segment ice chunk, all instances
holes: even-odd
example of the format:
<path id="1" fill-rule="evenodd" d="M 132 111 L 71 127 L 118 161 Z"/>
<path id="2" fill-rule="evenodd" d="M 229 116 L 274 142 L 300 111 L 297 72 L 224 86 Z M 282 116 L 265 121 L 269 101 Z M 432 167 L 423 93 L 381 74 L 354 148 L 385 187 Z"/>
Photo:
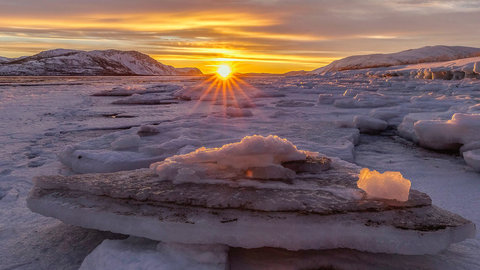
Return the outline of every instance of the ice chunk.
<path id="1" fill-rule="evenodd" d="M 183 87 L 179 85 L 169 84 L 162 84 L 160 85 L 155 85 L 148 88 L 140 87 L 134 87 L 130 86 L 126 87 L 115 87 L 110 90 L 106 90 L 94 93 L 92 96 L 131 96 L 135 94 L 141 94 L 156 93 L 169 92 L 177 90 Z"/>
<path id="2" fill-rule="evenodd" d="M 137 135 L 126 135 L 118 138 L 111 143 L 112 150 L 120 150 L 137 149 L 139 146 L 141 138 Z"/>
<path id="3" fill-rule="evenodd" d="M 465 144 L 461 147 L 460 148 L 460 153 L 463 153 L 471 150 L 480 149 L 480 141 L 475 141 Z"/>
<path id="4" fill-rule="evenodd" d="M 440 114 L 436 113 L 432 113 L 428 112 L 429 113 L 410 113 L 405 116 L 400 124 L 398 125 L 397 129 L 400 136 L 404 138 L 412 141 L 416 143 L 418 143 L 419 139 L 415 133 L 414 127 L 415 123 L 421 120 L 438 119 Z"/>
<path id="5" fill-rule="evenodd" d="M 360 91 L 362 90 L 354 89 L 348 89 L 344 91 L 343 96 L 346 97 L 353 97 L 362 92 Z"/>
<path id="6" fill-rule="evenodd" d="M 184 137 L 182 128 L 173 130 L 165 125 L 161 125 L 161 132 L 159 126 L 144 125 L 139 128 L 134 128 L 111 133 L 72 145 L 68 145 L 58 155 L 61 162 L 75 172 L 80 173 L 111 172 L 122 170 L 128 170 L 142 168 L 148 168 L 151 163 L 159 161 L 178 153 L 184 147 L 191 145 L 195 149 L 200 146 L 202 141 L 197 139 L 190 139 L 196 137 L 198 133 L 191 132 Z"/>
<path id="7" fill-rule="evenodd" d="M 246 109 L 230 107 L 229 106 L 226 110 L 226 115 L 230 117 L 249 117 L 253 116 L 252 112 L 250 110 Z"/>
<path id="8" fill-rule="evenodd" d="M 475 149 L 477 150 L 473 150 L 467 151 L 463 153 L 463 157 L 466 163 L 470 166 L 476 170 L 480 172 L 480 149 Z"/>
<path id="9" fill-rule="evenodd" d="M 370 111 L 369 116 L 373 117 L 374 118 L 386 121 L 389 125 L 396 126 L 400 125 L 401 124 L 404 117 L 404 116 L 408 114 L 408 108 L 405 106 L 398 106 L 396 107 L 378 108 Z M 413 123 L 412 126 L 413 128 Z"/>
<path id="10" fill-rule="evenodd" d="M 178 100 L 173 99 L 155 95 L 156 94 L 134 94 L 130 96 L 125 98 L 113 101 L 112 104 L 119 105 L 162 105 L 179 104 Z"/>
<path id="11" fill-rule="evenodd" d="M 281 100 L 276 103 L 276 107 L 311 107 L 315 105 L 314 103 L 301 101 L 295 100 Z"/>
<path id="12" fill-rule="evenodd" d="M 458 149 L 461 145 L 471 143 L 471 142 L 480 140 L 480 114 L 473 114 L 455 113 L 450 120 L 423 120 L 417 121 L 414 125 L 414 129 L 420 145 L 437 150 L 450 149 Z"/>
<path id="13" fill-rule="evenodd" d="M 151 164 L 150 168 L 158 174 L 161 180 L 170 180 L 179 182 L 190 181 L 196 181 L 202 178 L 214 178 L 219 179 L 234 178 L 279 179 L 291 179 L 295 174 L 295 172 L 282 166 L 282 162 L 301 160 L 306 160 L 307 156 L 315 156 L 319 154 L 299 150 L 290 142 L 277 136 L 271 135 L 266 137 L 258 135 L 244 137 L 240 142 L 228 144 L 218 148 L 200 148 L 193 152 L 187 154 L 170 157 L 161 162 Z"/>
<path id="14" fill-rule="evenodd" d="M 158 134 L 160 132 L 157 127 L 150 125 L 142 125 L 137 132 L 138 135 L 141 136 L 149 136 Z"/>
<path id="15" fill-rule="evenodd" d="M 366 116 L 359 115 L 355 116 L 353 120 L 354 126 L 360 130 L 360 132 L 365 133 L 376 133 L 380 132 L 384 130 L 388 127 L 388 123 L 386 121 L 367 116 Z"/>
<path id="16" fill-rule="evenodd" d="M 409 180 L 404 178 L 400 172 L 396 172 L 388 171 L 381 173 L 375 170 L 371 171 L 367 168 L 365 168 L 360 171 L 359 179 L 357 183 L 358 187 L 363 190 L 367 193 L 368 197 L 373 198 L 392 199 L 400 201 L 407 201 L 409 197 L 409 192 L 411 184 Z"/>
<path id="17" fill-rule="evenodd" d="M 402 100 L 399 98 L 392 97 L 381 94 L 375 93 L 365 92 L 361 92 L 356 95 L 352 98 L 344 98 L 335 100 L 334 105 L 335 107 L 344 108 L 371 108 L 391 106 L 400 103 Z"/>
<path id="18" fill-rule="evenodd" d="M 131 237 L 125 240 L 105 240 L 85 258 L 80 268 L 82 270 L 125 269 L 179 269 L 220 270 L 226 269 L 228 247 L 221 245 L 185 245 L 172 243 L 168 244 L 141 238 Z"/>
<path id="19" fill-rule="evenodd" d="M 162 159 L 162 156 L 153 156 L 143 153 L 128 151 L 89 150 L 74 150 L 69 159 L 69 166 L 74 172 L 81 173 L 89 173 L 110 172 L 135 169 L 148 167 L 151 163 Z"/>
<path id="20" fill-rule="evenodd" d="M 333 94 L 319 94 L 318 97 L 317 103 L 320 104 L 333 104 L 336 98 Z"/>
<path id="21" fill-rule="evenodd" d="M 399 109 L 394 110 L 391 108 L 386 109 L 384 108 L 379 108 L 371 111 L 370 110 L 369 116 L 386 121 L 393 118 L 398 117 L 398 115 L 401 113 Z"/>

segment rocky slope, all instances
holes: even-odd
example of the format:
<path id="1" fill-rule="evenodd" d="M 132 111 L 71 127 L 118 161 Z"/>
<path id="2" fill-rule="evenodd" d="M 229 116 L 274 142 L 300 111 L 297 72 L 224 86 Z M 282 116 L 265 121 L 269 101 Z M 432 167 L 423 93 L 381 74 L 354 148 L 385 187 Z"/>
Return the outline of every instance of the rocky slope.
<path id="1" fill-rule="evenodd" d="M 37 76 L 78 75 L 82 76 L 103 75 L 197 75 L 202 74 L 200 70 L 196 68 L 175 68 L 171 66 L 162 64 L 149 56 L 136 51 L 103 50 L 87 51 L 60 49 L 56 49 L 42 52 L 32 56 L 22 57 L 13 59 L 0 57 L 0 75 L 7 76 Z"/>

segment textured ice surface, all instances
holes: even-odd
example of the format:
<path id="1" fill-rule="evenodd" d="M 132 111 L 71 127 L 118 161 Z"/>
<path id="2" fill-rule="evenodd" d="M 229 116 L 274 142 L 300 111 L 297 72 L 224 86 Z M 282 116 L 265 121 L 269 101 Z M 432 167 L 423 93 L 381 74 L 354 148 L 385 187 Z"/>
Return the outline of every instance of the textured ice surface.
<path id="1" fill-rule="evenodd" d="M 136 95 L 135 98 L 141 97 L 146 94 L 157 93 L 161 93 L 174 91 L 183 88 L 179 85 L 175 84 L 158 84 L 156 85 L 150 85 L 147 87 L 142 86 L 138 87 L 127 86 L 123 87 L 115 87 L 109 90 L 104 90 L 91 94 L 94 96 L 132 96 Z"/>
<path id="2" fill-rule="evenodd" d="M 134 94 L 131 96 L 127 97 L 117 100 L 113 101 L 112 104 L 119 105 L 167 105 L 178 104 L 177 100 L 171 98 L 167 98 L 162 95 L 146 94 Z"/>
<path id="3" fill-rule="evenodd" d="M 371 171 L 367 168 L 365 168 L 360 171 L 359 179 L 357 182 L 358 187 L 366 192 L 368 197 L 375 198 L 392 199 L 400 201 L 407 201 L 409 197 L 409 194 L 411 183 L 408 179 L 403 178 L 400 172 L 393 172 L 389 171 L 382 173 L 375 171 L 376 170 Z"/>
<path id="4" fill-rule="evenodd" d="M 344 98 L 338 99 L 334 102 L 334 106 L 342 108 L 372 108 L 392 106 L 401 103 L 401 101 L 399 98 L 391 97 L 382 94 L 366 92 L 362 92 L 357 94 L 351 98 Z"/>
<path id="5" fill-rule="evenodd" d="M 268 130 L 278 129 L 273 126 L 275 122 L 268 121 L 261 124 L 265 119 L 265 114 L 261 114 L 257 117 L 244 117 L 236 120 L 232 119 L 232 123 L 226 122 L 224 114 L 216 112 L 210 117 L 200 119 L 194 116 L 188 119 L 179 119 L 173 123 L 165 122 L 154 126 L 157 132 L 148 136 L 143 136 L 144 131 L 136 127 L 128 130 L 112 133 L 66 147 L 59 155 L 61 162 L 74 171 L 79 173 L 102 172 L 109 172 L 122 170 L 122 166 L 126 166 L 123 170 L 147 167 L 155 161 L 160 161 L 169 156 L 187 153 L 201 147 L 218 147 L 226 143 L 238 141 L 245 136 L 255 134 L 265 134 Z M 346 160 L 353 160 L 353 148 L 359 133 L 357 129 L 338 129 L 325 120 L 313 115 L 306 116 L 312 120 L 305 122 L 301 122 L 294 120 L 301 115 L 290 115 L 286 121 L 282 120 L 281 126 L 288 126 L 292 129 L 283 128 L 279 129 L 279 135 L 286 138 L 297 138 L 293 141 L 298 145 L 304 146 L 327 155 L 340 157 Z M 122 137 L 139 134 L 141 138 L 137 149 L 119 150 L 112 147 L 112 143 Z M 245 124 L 258 121 L 259 124 L 252 125 L 250 129 L 245 129 Z M 88 159 L 84 158 L 84 154 L 79 160 L 79 152 L 88 153 Z M 298 135 L 296 131 L 302 129 L 302 134 Z"/>
<path id="6" fill-rule="evenodd" d="M 249 117 L 253 116 L 252 112 L 250 110 L 246 109 L 230 107 L 226 109 L 226 115 L 230 117 Z"/>

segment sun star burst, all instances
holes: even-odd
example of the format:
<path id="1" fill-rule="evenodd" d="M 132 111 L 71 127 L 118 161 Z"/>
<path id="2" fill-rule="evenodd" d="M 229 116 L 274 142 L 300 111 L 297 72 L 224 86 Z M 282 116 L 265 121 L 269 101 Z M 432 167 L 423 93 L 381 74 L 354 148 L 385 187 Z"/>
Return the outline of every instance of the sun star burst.
<path id="1" fill-rule="evenodd" d="M 224 79 L 224 80 L 229 78 L 230 77 L 232 73 L 232 69 L 229 65 L 223 64 L 222 65 L 218 65 L 217 73 L 220 78 Z"/>

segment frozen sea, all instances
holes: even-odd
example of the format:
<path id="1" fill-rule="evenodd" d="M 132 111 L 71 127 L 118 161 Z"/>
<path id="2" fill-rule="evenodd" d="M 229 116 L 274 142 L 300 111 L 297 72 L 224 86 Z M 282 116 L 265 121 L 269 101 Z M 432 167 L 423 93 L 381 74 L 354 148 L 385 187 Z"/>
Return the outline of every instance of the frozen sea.
<path id="1" fill-rule="evenodd" d="M 121 239 L 125 236 L 76 227 L 32 213 L 26 206 L 25 200 L 32 185 L 32 178 L 37 175 L 82 173 L 119 170 L 131 166 L 144 166 L 172 155 L 187 153 L 199 147 L 216 147 L 239 140 L 245 136 L 254 134 L 267 135 L 272 134 L 286 138 L 302 149 L 324 153 L 371 169 L 399 171 L 412 182 L 412 187 L 430 195 L 434 204 L 480 224 L 480 174 L 467 165 L 458 151 L 434 151 L 423 148 L 414 143 L 406 118 L 449 120 L 454 113 L 480 113 L 480 81 L 473 79 L 451 81 L 396 78 L 374 78 L 363 75 L 346 73 L 327 76 L 267 77 L 263 76 L 243 77 L 237 89 L 233 86 L 226 98 L 200 96 L 209 87 L 201 84 L 208 78 L 201 77 L 0 77 L 0 269 L 77 269 L 88 254 L 105 239 Z M 330 266 L 336 269 L 480 269 L 480 236 L 453 245 L 447 250 L 437 255 L 409 256 L 368 253 L 344 249 L 340 250 L 293 252 L 275 249 L 230 249 L 228 263 L 231 269 L 300 269 Z M 127 156 L 113 141 L 137 134 L 140 126 L 153 125 L 160 133 L 142 140 L 135 156 Z M 137 93 L 132 96 L 91 96 L 114 88 Z M 79 162 L 74 153 L 63 150 L 68 146 L 83 152 L 84 158 Z M 148 104 L 148 100 L 160 100 L 155 104 Z M 397 127 L 402 124 L 404 132 L 398 132 Z M 135 163 L 135 157 L 145 161 Z M 63 164 L 58 157 L 63 154 Z M 111 157 L 112 162 L 104 162 Z"/>

